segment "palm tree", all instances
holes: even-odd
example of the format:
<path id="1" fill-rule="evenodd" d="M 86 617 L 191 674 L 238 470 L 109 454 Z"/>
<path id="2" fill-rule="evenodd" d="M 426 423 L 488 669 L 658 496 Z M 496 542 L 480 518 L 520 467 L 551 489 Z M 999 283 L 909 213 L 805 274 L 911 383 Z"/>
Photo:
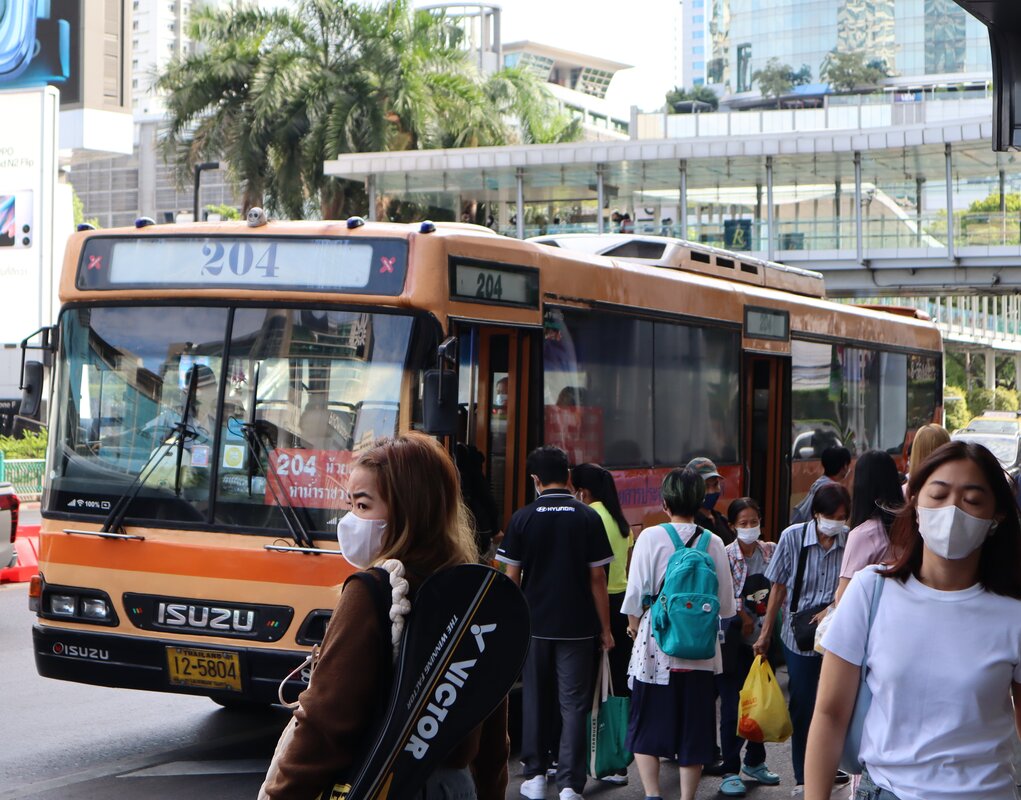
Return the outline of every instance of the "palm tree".
<path id="1" fill-rule="evenodd" d="M 180 179 L 186 179 L 195 163 L 216 159 L 226 162 L 228 175 L 242 190 L 244 210 L 262 203 L 271 178 L 270 147 L 273 137 L 273 122 L 258 105 L 252 88 L 261 65 L 264 50 L 282 39 L 290 24 L 290 17 L 282 12 L 265 12 L 254 8 L 242 7 L 228 11 L 196 10 L 189 23 L 189 36 L 204 45 L 202 52 L 172 61 L 156 82 L 155 87 L 167 92 L 168 126 L 163 139 L 165 155 L 177 165 Z"/>
<path id="2" fill-rule="evenodd" d="M 560 111 L 542 83 L 525 71 L 508 69 L 485 79 L 468 59 L 460 29 L 442 15 L 412 10 L 409 0 L 393 0 L 376 7 L 361 7 L 348 0 L 299 0 L 292 11 L 263 12 L 245 5 L 221 11 L 200 10 L 192 18 L 190 32 L 201 52 L 172 62 L 156 85 L 168 93 L 169 126 L 165 138 L 166 154 L 176 159 L 183 177 L 195 163 L 212 159 L 227 161 L 229 176 L 242 188 L 245 208 L 261 203 L 294 219 L 317 214 L 333 219 L 364 208 L 365 192 L 360 184 L 326 179 L 322 163 L 340 153 L 495 145 L 518 139 L 527 143 L 577 139 L 581 124 Z"/>

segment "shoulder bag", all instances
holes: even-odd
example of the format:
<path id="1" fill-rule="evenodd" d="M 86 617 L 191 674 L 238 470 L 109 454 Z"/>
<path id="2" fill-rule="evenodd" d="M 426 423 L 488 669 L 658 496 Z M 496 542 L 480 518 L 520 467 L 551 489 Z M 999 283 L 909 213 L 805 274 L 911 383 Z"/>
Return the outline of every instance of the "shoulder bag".
<path id="1" fill-rule="evenodd" d="M 814 617 L 827 608 L 831 603 L 819 604 L 799 611 L 799 606 L 807 559 L 807 549 L 805 545 L 808 523 L 804 523 L 802 527 L 801 544 L 799 555 L 794 587 L 790 605 L 791 625 L 795 641 L 799 650 L 803 652 L 812 652 L 814 648 L 817 623 L 813 621 Z"/>
<path id="2" fill-rule="evenodd" d="M 845 739 L 840 761 L 840 768 L 848 773 L 861 774 L 862 766 L 860 758 L 861 742 L 865 718 L 872 701 L 872 692 L 866 680 L 869 671 L 867 664 L 869 637 L 886 578 L 875 572 L 863 658 L 860 671 L 860 678 L 854 706 Z"/>

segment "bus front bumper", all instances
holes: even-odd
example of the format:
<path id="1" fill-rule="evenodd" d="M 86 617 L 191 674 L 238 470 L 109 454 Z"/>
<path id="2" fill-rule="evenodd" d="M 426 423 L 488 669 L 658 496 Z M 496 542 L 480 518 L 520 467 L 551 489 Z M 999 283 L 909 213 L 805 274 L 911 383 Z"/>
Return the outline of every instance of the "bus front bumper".
<path id="1" fill-rule="evenodd" d="M 277 691 L 281 681 L 307 658 L 307 652 L 271 650 L 232 645 L 206 644 L 199 640 L 186 641 L 111 634 L 107 632 L 49 627 L 38 623 L 33 624 L 33 646 L 37 671 L 43 677 L 104 686 L 211 696 L 218 700 L 265 704 L 279 703 Z M 292 702 L 307 685 L 307 672 L 289 681 L 284 692 L 285 701 Z M 196 655 L 202 662 L 200 675 L 194 668 L 184 671 L 182 659 Z M 219 667 L 222 674 L 217 675 L 212 667 Z"/>

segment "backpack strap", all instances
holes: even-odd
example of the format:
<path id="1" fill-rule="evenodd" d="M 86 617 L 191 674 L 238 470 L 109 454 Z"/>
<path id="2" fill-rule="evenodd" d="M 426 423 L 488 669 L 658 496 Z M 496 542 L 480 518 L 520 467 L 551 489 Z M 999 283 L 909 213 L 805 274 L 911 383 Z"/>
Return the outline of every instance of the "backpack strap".
<path id="1" fill-rule="evenodd" d="M 696 531 L 686 544 L 690 549 L 697 538 L 698 542 L 694 549 L 707 554 L 710 540 L 710 536 L 706 535 L 708 532 L 703 529 L 703 528 L 696 526 Z"/>
<path id="2" fill-rule="evenodd" d="M 791 616 L 797 612 L 801 594 L 802 586 L 807 559 L 807 549 L 805 545 L 807 537 L 807 528 L 809 523 L 802 524 L 801 542 L 793 592 L 791 600 L 790 609 Z"/>
<path id="3" fill-rule="evenodd" d="M 676 550 L 681 550 L 684 546 L 681 540 L 672 524 L 668 523 L 661 523 L 661 527 L 666 530 Z"/>
<path id="4" fill-rule="evenodd" d="M 393 661 L 391 647 L 391 627 L 390 612 L 392 596 L 389 573 L 381 567 L 374 567 L 368 570 L 356 572 L 349 576 L 345 582 L 357 581 L 363 584 L 370 594 L 374 605 L 380 632 L 381 649 L 380 662 L 383 680 L 380 681 L 380 694 L 384 701 L 388 697 L 393 677 Z"/>

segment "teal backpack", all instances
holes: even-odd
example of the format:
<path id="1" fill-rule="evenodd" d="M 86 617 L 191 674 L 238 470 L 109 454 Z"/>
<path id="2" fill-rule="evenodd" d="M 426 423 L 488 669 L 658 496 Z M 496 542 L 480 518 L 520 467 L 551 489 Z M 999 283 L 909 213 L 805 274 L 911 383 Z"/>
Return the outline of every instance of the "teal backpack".
<path id="1" fill-rule="evenodd" d="M 706 660 L 715 655 L 719 629 L 719 617 L 718 580 L 715 563 L 708 553 L 710 534 L 699 527 L 685 546 L 671 524 L 663 524 L 676 549 L 667 563 L 663 584 L 651 607 L 651 624 L 653 637 L 663 652 L 671 656 L 693 660 Z M 699 544 L 692 546 L 697 538 Z"/>

